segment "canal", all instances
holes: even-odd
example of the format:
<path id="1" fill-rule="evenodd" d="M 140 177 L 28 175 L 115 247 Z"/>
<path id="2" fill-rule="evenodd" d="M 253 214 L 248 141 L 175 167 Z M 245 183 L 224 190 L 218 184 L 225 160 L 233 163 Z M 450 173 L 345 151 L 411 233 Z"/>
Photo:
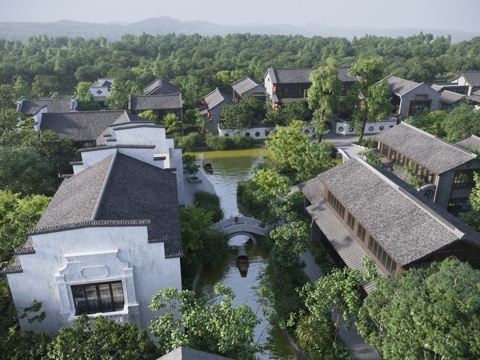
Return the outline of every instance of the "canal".
<path id="1" fill-rule="evenodd" d="M 255 341 L 266 349 L 264 354 L 257 354 L 259 359 L 297 359 L 296 355 L 281 330 L 277 327 L 272 327 L 262 313 L 262 300 L 257 292 L 257 288 L 263 284 L 268 285 L 271 270 L 268 264 L 268 253 L 262 244 L 255 245 L 244 236 L 235 236 L 229 241 L 230 249 L 227 257 L 221 265 L 214 269 L 204 271 L 201 275 L 197 289 L 197 293 L 213 300 L 215 296 L 213 289 L 213 285 L 218 282 L 231 287 L 236 296 L 234 304 L 248 304 L 262 321 L 255 329 Z M 254 164 L 260 161 L 262 156 L 266 154 L 266 150 L 257 148 L 245 150 L 200 152 L 194 153 L 198 160 L 207 159 L 213 165 L 213 173 L 206 175 L 207 179 L 212 183 L 218 196 L 220 197 L 221 205 L 225 213 L 225 218 L 233 217 L 239 215 L 236 199 L 237 183 L 251 178 L 251 169 Z M 249 266 L 247 276 L 242 277 L 236 265 L 236 247 L 246 243 L 245 247 L 249 257 Z"/>

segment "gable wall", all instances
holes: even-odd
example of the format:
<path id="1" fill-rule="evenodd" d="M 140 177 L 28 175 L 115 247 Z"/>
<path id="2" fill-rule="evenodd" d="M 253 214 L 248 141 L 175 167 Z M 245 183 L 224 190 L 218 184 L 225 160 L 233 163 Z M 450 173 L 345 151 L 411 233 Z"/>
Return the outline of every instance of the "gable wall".
<path id="1" fill-rule="evenodd" d="M 125 301 L 130 307 L 130 321 L 139 324 L 140 328 L 147 329 L 153 314 L 147 307 L 154 293 L 169 285 L 181 290 L 180 258 L 165 259 L 164 243 L 148 243 L 147 226 L 135 226 L 133 227 L 102 227 L 86 228 L 33 236 L 32 238 L 36 253 L 20 256 L 23 272 L 7 275 L 17 309 L 30 306 L 35 299 L 42 302 L 46 317 L 42 323 L 29 324 L 25 319 L 21 320 L 22 330 L 46 331 L 49 335 L 55 334 L 62 326 L 68 326 L 74 317 L 74 306 L 70 286 L 77 284 L 95 283 L 122 280 Z M 66 255 L 88 255 L 89 260 L 76 275 L 61 275 L 67 263 Z M 123 275 L 119 275 L 114 259 L 110 258 L 107 264 L 95 260 L 95 254 L 98 254 L 98 259 L 105 261 L 105 252 L 114 252 L 118 250 L 118 254 L 114 255 L 117 261 L 128 266 Z M 62 286 L 65 287 L 65 281 L 69 282 L 66 286 L 66 298 L 62 296 Z M 131 289 L 127 288 L 127 283 L 134 285 Z M 134 280 L 129 282 L 125 278 L 130 277 Z"/>

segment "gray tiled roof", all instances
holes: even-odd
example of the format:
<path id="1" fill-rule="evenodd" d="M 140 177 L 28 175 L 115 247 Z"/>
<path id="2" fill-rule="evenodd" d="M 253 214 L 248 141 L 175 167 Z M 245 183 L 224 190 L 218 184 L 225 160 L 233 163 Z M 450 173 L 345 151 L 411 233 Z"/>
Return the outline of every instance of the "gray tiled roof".
<path id="1" fill-rule="evenodd" d="M 181 93 L 175 93 L 173 94 L 163 94 L 143 96 L 131 94 L 129 96 L 129 110 L 137 111 L 152 110 L 163 110 L 182 109 L 182 97 Z"/>
<path id="2" fill-rule="evenodd" d="M 233 90 L 241 96 L 244 94 L 249 93 L 255 92 L 256 93 L 266 93 L 265 87 L 249 77 L 245 77 L 233 83 L 232 86 Z"/>
<path id="3" fill-rule="evenodd" d="M 440 97 L 440 101 L 447 104 L 453 104 L 459 101 L 466 96 L 448 90 L 444 90 L 441 94 Z M 432 87 L 433 89 L 433 84 Z"/>
<path id="4" fill-rule="evenodd" d="M 355 76 L 355 77 L 350 76 L 348 73 L 349 69 L 353 66 L 349 65 L 347 66 L 343 66 L 339 67 L 338 72 L 338 78 L 343 82 L 355 82 L 359 80 L 359 78 Z"/>
<path id="5" fill-rule="evenodd" d="M 398 125 L 376 135 L 375 138 L 379 141 L 396 150 L 438 175 L 455 168 L 475 158 L 476 155 L 457 146 L 447 142 L 412 126 L 403 122 Z"/>
<path id="6" fill-rule="evenodd" d="M 40 130 L 52 130 L 61 137 L 84 142 L 89 141 L 96 141 L 112 124 L 120 122 L 126 122 L 130 121 L 128 114 L 122 110 L 120 111 L 92 111 L 80 112 L 58 113 L 46 113 L 42 115 Z"/>
<path id="7" fill-rule="evenodd" d="M 352 214 L 379 242 L 402 267 L 419 260 L 461 239 L 468 241 L 476 246 L 480 246 L 480 235 L 461 223 L 445 211 L 441 211 L 439 207 L 390 173 L 378 171 L 370 165 L 359 159 L 355 158 L 321 174 L 317 177 Z M 321 191 L 321 187 L 317 186 L 317 191 Z M 307 194 L 316 191 L 311 189 Z"/>
<path id="8" fill-rule="evenodd" d="M 469 85 L 473 87 L 476 86 L 480 86 L 480 71 L 465 71 L 461 73 L 456 77 L 453 79 L 455 80 L 462 76 L 463 76 L 465 80 Z"/>
<path id="9" fill-rule="evenodd" d="M 394 76 L 395 75 L 389 75 L 386 79 L 389 85 L 390 91 L 395 94 L 400 96 L 406 93 L 419 86 L 421 84 L 420 83 L 415 82 Z"/>
<path id="10" fill-rule="evenodd" d="M 166 257 L 176 257 L 181 255 L 180 225 L 176 181 L 176 176 L 170 172 L 132 158 L 117 152 L 115 155 L 110 156 L 66 180 L 62 183 L 37 225 L 30 234 L 71 229 L 88 226 L 122 226 L 147 225 L 149 241 L 154 243 L 160 241 L 165 242 Z"/>
<path id="11" fill-rule="evenodd" d="M 144 87 L 143 95 L 149 95 L 170 94 L 177 93 L 178 91 L 176 87 L 174 85 L 162 78 L 158 78 Z"/>
<path id="12" fill-rule="evenodd" d="M 25 115 L 30 116 L 37 114 L 40 109 L 47 107 L 49 113 L 57 113 L 68 112 L 76 109 L 71 109 L 72 103 L 72 99 L 44 99 L 42 100 L 24 100 L 21 106 L 18 111 Z"/>
<path id="13" fill-rule="evenodd" d="M 480 103 L 480 90 L 478 90 L 474 92 L 469 96 L 468 95 L 468 99 L 469 99 L 475 102 Z"/>
<path id="14" fill-rule="evenodd" d="M 311 83 L 310 78 L 311 72 L 315 69 L 311 68 L 269 68 L 267 71 L 270 75 L 273 84 L 282 84 L 307 83 Z"/>
<path id="15" fill-rule="evenodd" d="M 457 145 L 468 150 L 474 149 L 478 151 L 480 151 L 480 137 L 475 135 L 472 135 L 468 138 L 463 140 L 456 143 L 456 145 Z"/>
<path id="16" fill-rule="evenodd" d="M 101 78 L 103 79 L 98 79 L 98 81 L 94 84 L 89 87 L 92 88 L 109 87 L 113 84 L 113 79 L 105 79 Z"/>
<path id="17" fill-rule="evenodd" d="M 209 109 L 212 109 L 219 105 L 223 103 L 223 105 L 229 105 L 233 104 L 233 102 L 231 98 L 230 98 L 218 88 L 217 88 L 211 92 L 204 97 L 205 102 Z"/>
<path id="18" fill-rule="evenodd" d="M 231 360 L 233 359 L 217 355 L 194 349 L 189 348 L 184 346 L 181 346 L 157 359 L 158 360 Z"/>

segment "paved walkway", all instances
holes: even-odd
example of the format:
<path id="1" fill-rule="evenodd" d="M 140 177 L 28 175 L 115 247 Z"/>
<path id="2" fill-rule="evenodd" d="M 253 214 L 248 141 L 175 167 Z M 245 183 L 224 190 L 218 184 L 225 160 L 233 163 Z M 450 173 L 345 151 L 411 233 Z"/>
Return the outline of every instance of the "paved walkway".
<path id="1" fill-rule="evenodd" d="M 369 345 L 363 339 L 358 333 L 355 325 L 348 331 L 344 326 L 343 318 L 340 323 L 339 335 L 351 352 L 351 356 L 363 360 L 382 360 L 378 352 Z M 318 264 L 316 264 L 313 256 L 308 249 L 302 256 L 301 258 L 305 263 L 304 271 L 312 283 L 324 276 Z"/>

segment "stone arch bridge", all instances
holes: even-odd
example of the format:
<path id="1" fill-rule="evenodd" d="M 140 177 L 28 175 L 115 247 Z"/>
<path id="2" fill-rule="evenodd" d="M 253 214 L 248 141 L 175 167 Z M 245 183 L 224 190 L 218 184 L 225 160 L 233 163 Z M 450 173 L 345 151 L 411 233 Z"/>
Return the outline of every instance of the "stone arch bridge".
<path id="1" fill-rule="evenodd" d="M 228 236 L 228 240 L 237 235 L 244 235 L 248 237 L 255 244 L 259 243 L 268 232 L 270 229 L 262 227 L 260 221 L 250 217 L 232 217 L 220 221 L 214 226 L 223 233 Z"/>

